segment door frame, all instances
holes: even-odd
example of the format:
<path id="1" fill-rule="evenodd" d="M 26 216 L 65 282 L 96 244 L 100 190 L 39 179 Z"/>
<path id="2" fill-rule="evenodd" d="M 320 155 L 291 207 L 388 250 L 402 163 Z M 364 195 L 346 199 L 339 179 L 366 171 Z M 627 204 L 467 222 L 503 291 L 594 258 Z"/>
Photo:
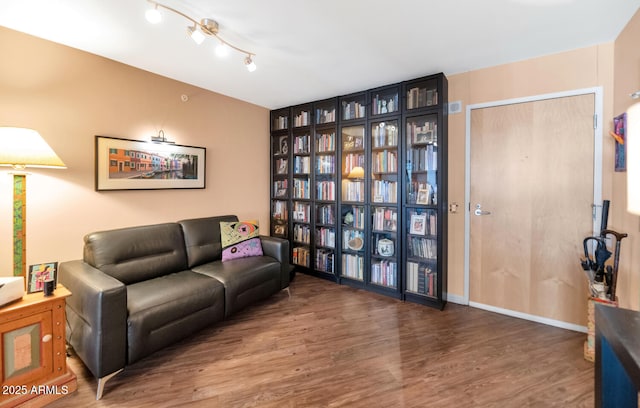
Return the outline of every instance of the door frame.
<path id="1" fill-rule="evenodd" d="M 467 105 L 466 109 L 465 162 L 465 206 L 464 235 L 464 289 L 462 304 L 549 325 L 586 333 L 586 327 L 505 309 L 490 306 L 469 301 L 470 293 L 470 227 L 471 213 L 470 209 L 471 173 L 470 167 L 471 163 L 471 110 L 552 99 L 593 94 L 594 98 L 594 147 L 593 204 L 600 203 L 602 199 L 603 123 L 603 92 L 602 87 L 593 87 L 566 91 L 483 103 Z M 593 220 L 593 234 L 599 234 L 601 212 L 596 211 Z M 576 269 L 579 262 L 576 258 Z"/>

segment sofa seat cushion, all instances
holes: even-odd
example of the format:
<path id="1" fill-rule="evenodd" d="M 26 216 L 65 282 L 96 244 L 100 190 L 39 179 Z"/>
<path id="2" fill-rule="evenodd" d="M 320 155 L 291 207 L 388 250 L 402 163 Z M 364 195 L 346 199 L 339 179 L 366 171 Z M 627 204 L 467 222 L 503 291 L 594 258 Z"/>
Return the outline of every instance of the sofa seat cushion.
<path id="1" fill-rule="evenodd" d="M 184 337 L 224 318 L 224 287 L 220 282 L 205 275 L 189 271 L 182 271 L 126 286 L 128 317 L 127 326 L 128 348 L 128 360 L 129 364 Z"/>
<path id="2" fill-rule="evenodd" d="M 212 277 L 220 281 L 225 286 L 225 316 L 229 316 L 256 301 L 266 298 L 279 291 L 281 278 L 280 272 L 281 264 L 273 258 L 268 256 L 255 256 L 257 257 L 241 258 L 224 262 L 215 261 L 192 268 L 193 271 Z"/>

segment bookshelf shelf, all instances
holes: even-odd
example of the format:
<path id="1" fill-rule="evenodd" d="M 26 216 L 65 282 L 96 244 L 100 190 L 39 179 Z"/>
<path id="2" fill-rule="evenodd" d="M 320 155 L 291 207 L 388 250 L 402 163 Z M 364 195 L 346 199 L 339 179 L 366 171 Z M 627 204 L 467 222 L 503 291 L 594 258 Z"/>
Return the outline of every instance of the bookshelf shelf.
<path id="1" fill-rule="evenodd" d="M 271 111 L 271 234 L 290 239 L 291 261 L 299 271 L 337 282 L 441 309 L 446 305 L 447 179 L 446 169 L 447 147 L 447 79 L 441 73 L 337 97 Z"/>

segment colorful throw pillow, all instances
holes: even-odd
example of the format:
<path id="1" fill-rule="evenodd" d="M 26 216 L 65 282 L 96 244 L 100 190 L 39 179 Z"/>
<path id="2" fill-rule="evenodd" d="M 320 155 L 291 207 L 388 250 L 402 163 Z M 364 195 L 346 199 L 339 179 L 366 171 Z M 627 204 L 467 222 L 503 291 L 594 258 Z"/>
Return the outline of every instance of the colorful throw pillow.
<path id="1" fill-rule="evenodd" d="M 259 227 L 257 219 L 248 221 L 228 222 L 220 222 L 222 253 L 222 262 L 234 259 L 263 255 L 261 243 L 259 236 Z"/>

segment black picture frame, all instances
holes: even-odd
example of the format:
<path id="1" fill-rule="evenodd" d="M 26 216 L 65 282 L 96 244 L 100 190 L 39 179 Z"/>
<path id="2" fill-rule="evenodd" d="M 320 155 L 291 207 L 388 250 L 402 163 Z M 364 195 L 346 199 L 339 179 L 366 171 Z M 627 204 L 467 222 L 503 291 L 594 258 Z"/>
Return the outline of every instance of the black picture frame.
<path id="1" fill-rule="evenodd" d="M 116 190 L 190 189 L 204 189 L 206 185 L 206 148 L 168 143 L 160 143 L 102 136 L 95 136 L 95 191 Z"/>

